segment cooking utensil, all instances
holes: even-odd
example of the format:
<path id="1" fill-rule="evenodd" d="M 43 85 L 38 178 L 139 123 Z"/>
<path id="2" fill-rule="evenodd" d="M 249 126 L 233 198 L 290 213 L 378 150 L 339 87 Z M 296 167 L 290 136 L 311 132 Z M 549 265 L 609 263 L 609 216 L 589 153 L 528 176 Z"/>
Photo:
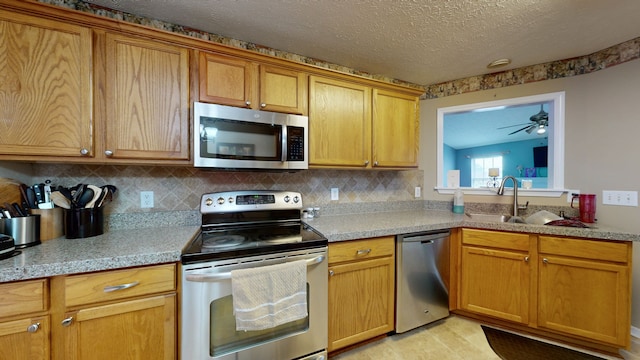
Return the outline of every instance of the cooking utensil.
<path id="1" fill-rule="evenodd" d="M 54 203 L 55 205 L 65 209 L 70 209 L 71 207 L 71 201 L 67 196 L 63 195 L 61 191 L 53 191 L 51 194 L 51 199 Z"/>
<path id="2" fill-rule="evenodd" d="M 44 196 L 43 187 L 40 186 L 40 184 L 34 184 L 32 187 L 32 188 L 34 192 L 37 203 L 44 203 Z"/>
<path id="3" fill-rule="evenodd" d="M 78 202 L 84 191 L 85 187 L 83 184 L 78 184 L 75 189 L 75 193 L 72 188 L 72 192 L 73 198 L 72 203 L 73 207 L 79 207 L 78 204 Z"/>
<path id="4" fill-rule="evenodd" d="M 93 192 L 93 197 L 85 206 L 85 208 L 95 208 L 95 205 L 97 201 L 101 198 L 102 194 L 102 189 L 96 186 L 92 185 L 87 185 L 88 189 L 92 190 Z"/>
<path id="5" fill-rule="evenodd" d="M 85 186 L 82 191 L 82 192 L 78 198 L 77 202 L 76 204 L 78 208 L 83 208 L 93 199 L 94 195 L 94 191 L 90 188 Z"/>
<path id="6" fill-rule="evenodd" d="M 11 205 L 14 211 L 17 215 L 21 217 L 28 216 L 28 212 L 27 212 L 21 208 L 19 204 L 14 202 Z"/>
<path id="7" fill-rule="evenodd" d="M 35 209 L 38 208 L 37 203 L 37 201 L 34 189 L 30 187 L 29 187 L 25 189 L 26 195 L 26 200 L 28 204 L 31 209 Z"/>

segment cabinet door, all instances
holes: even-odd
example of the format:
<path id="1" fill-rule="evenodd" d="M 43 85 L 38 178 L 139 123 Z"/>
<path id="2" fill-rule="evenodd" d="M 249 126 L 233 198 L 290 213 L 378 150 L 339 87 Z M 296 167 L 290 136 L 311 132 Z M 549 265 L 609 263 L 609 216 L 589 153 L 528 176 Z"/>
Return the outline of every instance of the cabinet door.
<path id="1" fill-rule="evenodd" d="M 260 109 L 279 112 L 298 114 L 306 114 L 307 110 L 307 74 L 278 67 L 265 65 L 260 65 Z"/>
<path id="2" fill-rule="evenodd" d="M 419 122 L 418 117 L 418 97 L 383 90 L 373 89 L 373 167 L 418 167 L 417 157 L 418 151 Z"/>
<path id="3" fill-rule="evenodd" d="M 369 166 L 371 155 L 371 91 L 368 87 L 341 81 L 310 76 L 309 128 L 309 164 L 318 166 L 353 167 L 359 167 L 363 168 Z"/>
<path id="4" fill-rule="evenodd" d="M 543 328 L 595 340 L 620 347 L 629 346 L 630 312 L 630 276 L 628 266 L 595 261 L 568 258 L 551 255 L 541 255 L 539 270 L 538 325 Z"/>
<path id="5" fill-rule="evenodd" d="M 42 317 L 28 318 L 4 322 L 0 322 L 0 359 L 25 360 L 42 360 L 49 359 L 49 343 L 50 333 L 49 316 Z"/>
<path id="6" fill-rule="evenodd" d="M 167 360 L 176 358 L 176 302 L 174 294 L 140 299 L 82 309 L 65 315 L 70 322 L 68 326 L 64 328 L 65 346 L 66 350 L 65 357 L 69 360 L 101 359 L 108 360 L 117 359 L 128 360 L 151 359 L 162 359 Z"/>
<path id="7" fill-rule="evenodd" d="M 203 102 L 215 103 L 225 105 L 251 108 L 257 100 L 257 65 L 247 60 L 209 53 L 204 52 L 200 52 L 199 59 L 199 75 L 198 73 L 200 92 L 199 99 Z"/>
<path id="8" fill-rule="evenodd" d="M 87 28 L 0 10 L 0 155 L 22 155 L 79 157 L 93 153 L 93 121 L 91 113 L 91 31 Z"/>
<path id="9" fill-rule="evenodd" d="M 106 39 L 106 83 L 105 156 L 115 159 L 189 160 L 188 75 L 188 49 L 157 42 L 139 39 L 116 34 L 107 34 Z"/>
<path id="10" fill-rule="evenodd" d="M 530 277 L 529 257 L 525 254 L 518 252 L 481 248 L 470 246 L 462 246 L 461 263 L 460 308 L 477 313 L 524 324 L 528 324 L 529 318 L 529 301 Z"/>
<path id="11" fill-rule="evenodd" d="M 329 351 L 335 350 L 353 344 L 384 334 L 394 329 L 394 290 L 395 278 L 394 257 L 386 257 L 330 266 L 329 271 Z"/>

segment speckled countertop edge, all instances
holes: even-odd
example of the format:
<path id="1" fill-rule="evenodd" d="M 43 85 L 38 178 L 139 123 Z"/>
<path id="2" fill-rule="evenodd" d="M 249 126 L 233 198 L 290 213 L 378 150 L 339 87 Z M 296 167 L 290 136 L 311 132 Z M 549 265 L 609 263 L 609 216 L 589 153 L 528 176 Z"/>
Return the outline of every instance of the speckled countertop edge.
<path id="1" fill-rule="evenodd" d="M 455 214 L 449 211 L 435 210 L 404 210 L 399 211 L 353 214 L 331 215 L 305 220 L 305 222 L 328 238 L 332 242 L 409 233 L 462 227 L 552 235 L 567 236 L 605 240 L 640 241 L 640 234 L 628 233 L 602 227 L 592 228 L 579 228 L 539 225 L 484 222 L 473 220 L 462 214 Z"/>
<path id="2" fill-rule="evenodd" d="M 174 262 L 180 261 L 182 250 L 198 233 L 200 227 L 187 220 L 186 225 L 169 225 L 132 229 L 113 227 L 102 235 L 81 239 L 67 239 L 63 237 L 42 242 L 42 244 L 20 250 L 22 254 L 0 261 L 0 282 L 5 282 L 41 278 L 54 276 Z M 554 235 L 607 240 L 640 241 L 640 234 L 627 233 L 602 227 L 594 228 L 577 228 L 522 224 L 514 224 L 473 221 L 463 215 L 440 209 L 424 209 L 413 207 L 407 208 L 399 207 L 391 211 L 380 211 L 361 213 L 350 213 L 324 214 L 317 218 L 305 220 L 305 222 L 328 238 L 330 242 L 344 241 L 357 239 L 463 227 Z"/>
<path id="3" fill-rule="evenodd" d="M 200 226 L 177 226 L 175 227 L 160 227 L 140 229 L 116 230 L 108 231 L 102 235 L 79 239 L 67 239 L 63 237 L 45 241 L 38 245 L 18 250 L 22 253 L 6 260 L 0 260 L 0 282 L 31 279 L 77 273 L 99 271 L 154 264 L 177 262 L 180 258 L 183 247 L 198 233 Z"/>

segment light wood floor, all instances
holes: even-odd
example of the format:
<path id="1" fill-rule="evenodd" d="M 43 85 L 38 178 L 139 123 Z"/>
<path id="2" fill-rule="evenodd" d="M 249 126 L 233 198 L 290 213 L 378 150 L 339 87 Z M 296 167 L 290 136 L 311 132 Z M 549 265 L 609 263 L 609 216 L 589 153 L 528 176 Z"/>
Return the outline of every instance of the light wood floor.
<path id="1" fill-rule="evenodd" d="M 500 360 L 488 344 L 479 323 L 459 316 L 452 315 L 446 319 L 410 331 L 402 334 L 396 334 L 352 350 L 331 357 L 331 360 L 404 360 L 408 359 L 421 360 Z M 632 345 L 630 351 L 621 351 L 621 356 L 626 360 L 640 360 L 640 339 L 632 338 Z M 608 359 L 616 359 L 595 353 L 593 354 Z"/>

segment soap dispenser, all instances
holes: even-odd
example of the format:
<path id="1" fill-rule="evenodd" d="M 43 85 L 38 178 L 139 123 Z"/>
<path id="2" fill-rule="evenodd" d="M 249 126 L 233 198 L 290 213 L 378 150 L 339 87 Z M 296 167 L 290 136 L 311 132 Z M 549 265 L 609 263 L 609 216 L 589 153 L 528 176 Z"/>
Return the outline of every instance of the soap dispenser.
<path id="1" fill-rule="evenodd" d="M 456 189 L 456 190 L 454 194 L 453 207 L 453 213 L 462 214 L 464 213 L 464 197 L 463 192 L 460 188 Z"/>

